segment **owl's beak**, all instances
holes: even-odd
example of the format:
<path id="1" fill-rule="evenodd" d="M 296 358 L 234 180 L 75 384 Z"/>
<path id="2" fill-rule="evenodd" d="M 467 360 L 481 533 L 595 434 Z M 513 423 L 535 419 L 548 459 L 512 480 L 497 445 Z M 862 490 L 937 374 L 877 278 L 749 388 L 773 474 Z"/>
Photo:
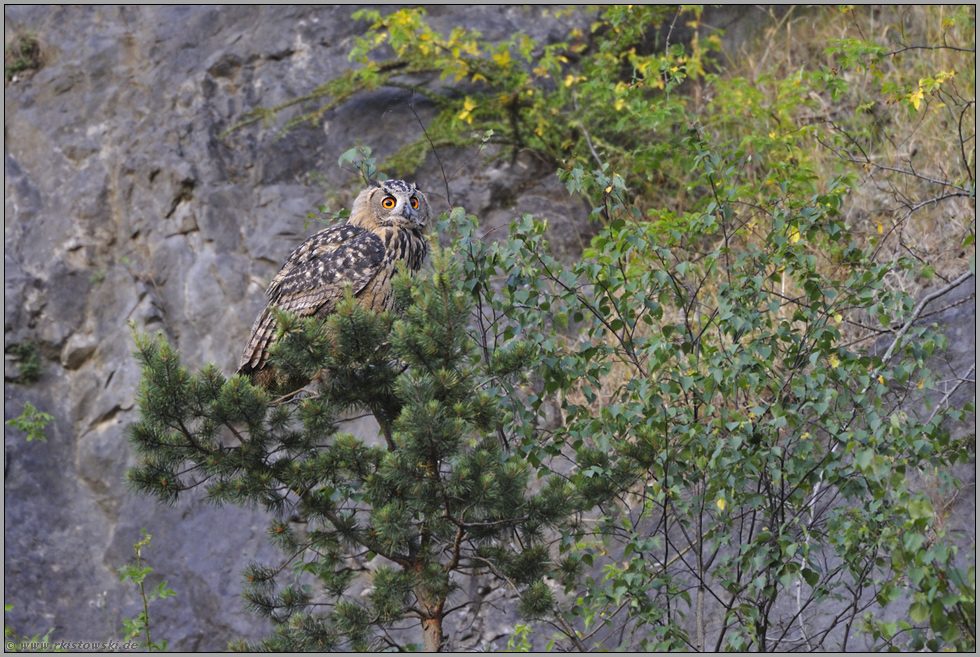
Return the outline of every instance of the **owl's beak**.
<path id="1" fill-rule="evenodd" d="M 421 227 L 425 225 L 424 220 L 419 212 L 411 207 L 410 205 L 406 204 L 403 211 L 403 216 L 412 223 L 417 226 Z"/>

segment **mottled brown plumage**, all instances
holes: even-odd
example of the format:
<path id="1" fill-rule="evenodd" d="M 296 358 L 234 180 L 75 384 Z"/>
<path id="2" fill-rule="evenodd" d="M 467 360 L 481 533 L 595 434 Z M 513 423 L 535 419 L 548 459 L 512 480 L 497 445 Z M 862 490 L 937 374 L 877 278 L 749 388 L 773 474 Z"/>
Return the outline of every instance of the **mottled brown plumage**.
<path id="1" fill-rule="evenodd" d="M 270 388 L 276 383 L 276 371 L 268 364 L 269 348 L 276 338 L 277 324 L 270 308 L 279 308 L 300 316 L 327 317 L 343 297 L 345 284 L 350 284 L 352 292 L 359 302 L 378 312 L 392 308 L 391 281 L 396 270 L 401 268 L 413 274 L 420 269 L 427 250 L 423 235 L 427 227 L 429 208 L 425 197 L 415 186 L 396 179 L 382 182 L 374 182 L 356 198 L 348 222 L 318 231 L 292 252 L 268 287 L 269 304 L 255 320 L 249 340 L 243 352 L 238 373 L 250 375 L 255 383 Z"/>

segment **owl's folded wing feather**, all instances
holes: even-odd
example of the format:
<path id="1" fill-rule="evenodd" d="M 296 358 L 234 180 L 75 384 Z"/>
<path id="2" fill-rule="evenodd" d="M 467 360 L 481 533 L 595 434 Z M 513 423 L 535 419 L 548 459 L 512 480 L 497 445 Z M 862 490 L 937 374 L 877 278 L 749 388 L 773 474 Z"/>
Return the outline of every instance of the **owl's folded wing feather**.
<path id="1" fill-rule="evenodd" d="M 292 252 L 268 288 L 269 305 L 258 317 L 253 326 L 250 338 L 243 352 L 238 372 L 247 374 L 264 367 L 268 359 L 268 348 L 276 333 L 276 321 L 269 308 L 275 307 L 303 316 L 317 315 L 325 318 L 342 297 L 345 284 L 350 283 L 354 295 L 359 294 L 384 265 L 385 245 L 378 236 L 360 227 L 346 224 L 325 229 L 312 236 Z"/>

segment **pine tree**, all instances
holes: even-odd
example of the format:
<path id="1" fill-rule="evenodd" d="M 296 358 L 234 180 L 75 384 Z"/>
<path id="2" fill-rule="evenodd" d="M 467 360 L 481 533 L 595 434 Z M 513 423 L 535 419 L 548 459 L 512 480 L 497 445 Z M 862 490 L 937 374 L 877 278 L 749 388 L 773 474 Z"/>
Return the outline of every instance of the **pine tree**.
<path id="1" fill-rule="evenodd" d="M 186 491 L 201 487 L 213 503 L 267 508 L 272 517 L 268 534 L 286 557 L 274 566 L 252 564 L 245 573 L 247 606 L 275 622 L 274 635 L 248 647 L 280 651 L 399 648 L 384 630 L 413 617 L 420 622 L 422 647 L 429 652 L 445 648 L 443 621 L 463 577 L 490 576 L 521 592 L 521 612 L 528 617 L 547 615 L 555 604 L 544 577 L 555 564 L 545 541 L 574 517 L 577 497 L 565 479 L 545 476 L 508 450 L 499 397 L 485 383 L 515 372 L 526 359 L 508 358 L 492 366 L 467 334 L 472 301 L 449 257 L 436 252 L 431 275 L 396 280 L 396 308 L 380 315 L 361 308 L 349 295 L 326 322 L 280 315 L 282 339 L 272 358 L 309 376 L 322 372 L 315 394 L 277 399 L 239 375 L 227 379 L 211 364 L 193 375 L 180 364 L 177 352 L 162 338 L 136 334 L 137 354 L 144 370 L 138 395 L 141 416 L 129 433 L 141 460 L 128 474 L 134 490 L 174 505 Z M 385 443 L 374 445 L 339 430 L 342 415 L 367 411 L 379 422 Z M 355 580 L 353 558 L 371 562 L 369 594 L 356 599 L 346 594 Z M 539 475 L 538 493 L 529 492 L 530 476 Z M 291 584 L 282 584 L 290 568 L 297 573 Z"/>

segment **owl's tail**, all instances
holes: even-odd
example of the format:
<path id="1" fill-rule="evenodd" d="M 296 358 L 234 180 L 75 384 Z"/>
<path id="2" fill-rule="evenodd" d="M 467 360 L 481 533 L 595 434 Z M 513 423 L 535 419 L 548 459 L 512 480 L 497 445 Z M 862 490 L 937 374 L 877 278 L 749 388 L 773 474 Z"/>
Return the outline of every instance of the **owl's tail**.
<path id="1" fill-rule="evenodd" d="M 273 369 L 267 366 L 269 355 L 269 347 L 273 341 L 276 329 L 276 320 L 267 307 L 257 318 L 252 328 L 251 336 L 243 351 L 239 367 L 237 373 L 249 376 L 255 384 L 267 387 L 275 380 L 275 374 Z"/>

